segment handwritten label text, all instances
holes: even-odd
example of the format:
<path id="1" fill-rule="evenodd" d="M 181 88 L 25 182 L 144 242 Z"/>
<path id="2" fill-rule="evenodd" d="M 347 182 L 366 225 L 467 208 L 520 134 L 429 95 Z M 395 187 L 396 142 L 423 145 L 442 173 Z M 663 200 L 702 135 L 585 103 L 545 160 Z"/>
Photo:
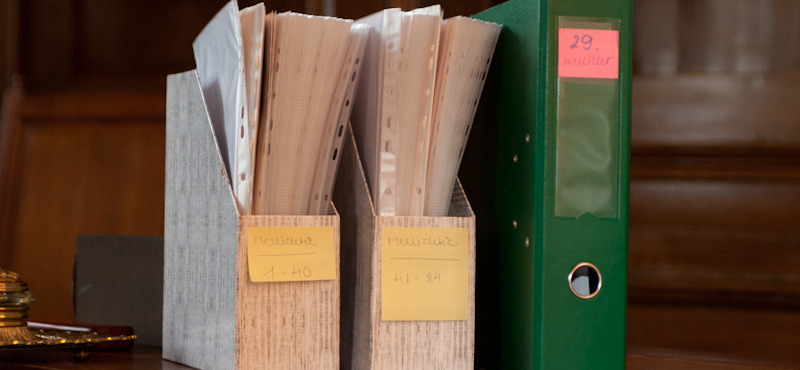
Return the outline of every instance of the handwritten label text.
<path id="1" fill-rule="evenodd" d="M 437 237 L 414 235 L 407 237 L 389 237 L 387 240 L 390 246 L 409 246 L 413 247 L 430 246 L 447 246 L 456 247 L 458 246 L 458 242 L 449 236 Z"/>
<path id="2" fill-rule="evenodd" d="M 251 281 L 260 282 L 298 281 L 315 280 L 331 280 L 336 278 L 336 264 L 334 226 L 320 226 L 318 227 L 247 227 L 248 268 Z"/>
<path id="3" fill-rule="evenodd" d="M 274 237 L 268 237 L 266 238 L 262 236 L 255 237 L 252 242 L 256 244 L 255 245 L 267 247 L 274 246 L 317 246 L 317 244 L 312 237 L 308 236 L 294 237 L 286 237 L 282 235 Z"/>
<path id="4" fill-rule="evenodd" d="M 385 321 L 428 321 L 467 320 L 468 311 L 469 271 L 470 262 L 469 249 L 470 241 L 469 228 L 436 228 L 382 227 L 381 232 L 381 319 Z"/>
<path id="5" fill-rule="evenodd" d="M 619 78 L 619 31 L 609 30 L 570 29 L 565 28 L 559 29 L 558 40 L 558 77 L 596 78 L 615 79 Z"/>

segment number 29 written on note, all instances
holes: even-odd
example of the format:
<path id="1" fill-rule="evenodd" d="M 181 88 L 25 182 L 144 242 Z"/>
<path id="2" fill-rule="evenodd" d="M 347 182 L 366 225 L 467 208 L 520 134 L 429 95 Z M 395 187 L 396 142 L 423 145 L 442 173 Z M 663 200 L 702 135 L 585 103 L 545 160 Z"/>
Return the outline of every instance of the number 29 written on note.
<path id="1" fill-rule="evenodd" d="M 585 50 L 590 50 L 592 45 L 593 38 L 590 34 L 586 34 L 580 35 L 576 34 L 573 36 L 575 41 L 571 46 L 570 44 L 570 49 L 574 49 L 580 47 L 581 47 Z M 581 44 L 581 46 L 579 46 L 579 41 Z"/>

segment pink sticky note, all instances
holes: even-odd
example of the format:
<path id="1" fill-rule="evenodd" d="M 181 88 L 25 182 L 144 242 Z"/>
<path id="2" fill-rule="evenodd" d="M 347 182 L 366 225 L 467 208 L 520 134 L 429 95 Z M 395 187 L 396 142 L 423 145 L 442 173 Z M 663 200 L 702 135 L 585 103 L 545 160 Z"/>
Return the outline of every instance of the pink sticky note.
<path id="1" fill-rule="evenodd" d="M 619 78 L 619 31 L 613 30 L 565 29 L 559 29 L 558 40 L 558 77 L 598 78 L 615 79 Z"/>

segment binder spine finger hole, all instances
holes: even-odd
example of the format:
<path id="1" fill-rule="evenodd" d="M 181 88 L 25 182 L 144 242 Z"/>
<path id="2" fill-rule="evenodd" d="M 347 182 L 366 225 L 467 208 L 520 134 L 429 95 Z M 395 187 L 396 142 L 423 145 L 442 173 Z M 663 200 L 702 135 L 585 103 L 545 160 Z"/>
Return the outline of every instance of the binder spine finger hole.
<path id="1" fill-rule="evenodd" d="M 569 287 L 572 293 L 577 297 L 583 299 L 590 299 L 596 296 L 599 292 L 602 286 L 602 277 L 597 267 L 590 263 L 585 262 L 579 264 L 574 267 L 568 276 Z"/>

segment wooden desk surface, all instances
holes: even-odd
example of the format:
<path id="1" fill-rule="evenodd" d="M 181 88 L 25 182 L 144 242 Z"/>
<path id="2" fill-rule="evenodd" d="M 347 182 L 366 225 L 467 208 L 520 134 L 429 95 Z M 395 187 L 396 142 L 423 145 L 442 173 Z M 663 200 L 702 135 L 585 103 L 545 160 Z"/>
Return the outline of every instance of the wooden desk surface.
<path id="1" fill-rule="evenodd" d="M 27 352 L 10 351 L 0 352 L 0 370 L 50 370 L 63 369 L 100 370 L 125 370 L 129 369 L 144 370 L 188 370 L 192 368 L 161 359 L 161 349 L 152 347 L 136 347 L 130 352 L 102 352 L 91 353 L 90 357 L 86 363 L 73 362 L 71 358 L 71 351 L 63 350 Z M 787 369 L 782 368 L 757 366 L 694 360 L 628 354 L 627 359 L 627 370 L 657 370 L 680 369 L 707 370 L 727 369 L 738 370 L 768 370 Z"/>

